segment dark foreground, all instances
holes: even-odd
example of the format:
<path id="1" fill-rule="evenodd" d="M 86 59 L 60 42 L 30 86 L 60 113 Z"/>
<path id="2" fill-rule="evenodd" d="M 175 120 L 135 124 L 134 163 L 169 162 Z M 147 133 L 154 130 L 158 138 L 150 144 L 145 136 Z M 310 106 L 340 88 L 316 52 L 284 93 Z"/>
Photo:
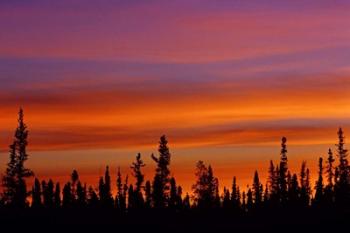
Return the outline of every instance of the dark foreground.
<path id="1" fill-rule="evenodd" d="M 104 231 L 113 232 L 297 232 L 335 232 L 338 230 L 342 232 L 349 232 L 350 228 L 350 215 L 344 212 L 308 210 L 298 211 L 268 211 L 251 214 L 233 213 L 229 211 L 221 210 L 216 210 L 204 211 L 194 210 L 178 213 L 170 211 L 143 210 L 126 214 L 121 214 L 113 210 L 90 209 L 78 210 L 74 209 L 38 210 L 28 209 L 19 211 L 7 209 L 0 210 L 0 232 L 24 232 L 62 232 L 100 232 Z"/>

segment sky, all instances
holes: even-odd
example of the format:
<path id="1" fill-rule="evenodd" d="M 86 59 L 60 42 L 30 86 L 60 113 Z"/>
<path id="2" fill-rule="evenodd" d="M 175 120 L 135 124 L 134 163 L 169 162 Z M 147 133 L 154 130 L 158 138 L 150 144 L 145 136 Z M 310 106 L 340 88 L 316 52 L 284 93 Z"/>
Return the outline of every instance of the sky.
<path id="1" fill-rule="evenodd" d="M 68 179 L 72 169 L 77 169 L 83 181 L 95 186 L 106 165 L 111 166 L 113 176 L 120 165 L 124 174 L 130 173 L 130 164 L 140 151 L 146 163 L 146 179 L 151 179 L 155 164 L 150 159 L 150 153 L 156 153 L 160 135 L 167 135 L 172 156 L 171 172 L 188 192 L 194 180 L 195 163 L 200 159 L 212 165 L 223 186 L 230 186 L 234 174 L 243 187 L 252 182 L 254 170 L 258 169 L 264 182 L 270 158 L 278 162 L 281 137 L 287 137 L 290 167 L 293 172 L 298 172 L 301 161 L 306 160 L 314 175 L 318 157 L 327 155 L 328 148 L 333 148 L 337 140 L 337 130 L 340 126 L 350 135 L 350 2 L 341 0 L 295 0 L 291 1 L 263 0 L 248 1 L 238 0 L 146 0 L 99 0 L 52 1 L 42 0 L 1 0 L 0 8 L 0 170 L 4 171 L 8 157 L 8 147 L 13 137 L 19 106 L 24 108 L 26 122 L 29 128 L 29 166 L 41 180 L 50 177 L 62 182 Z"/>

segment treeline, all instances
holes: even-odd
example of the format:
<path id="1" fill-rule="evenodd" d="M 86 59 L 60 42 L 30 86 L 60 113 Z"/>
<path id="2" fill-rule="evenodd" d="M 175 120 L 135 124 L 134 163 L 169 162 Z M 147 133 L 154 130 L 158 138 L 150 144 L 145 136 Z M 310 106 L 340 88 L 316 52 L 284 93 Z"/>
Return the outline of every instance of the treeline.
<path id="1" fill-rule="evenodd" d="M 318 165 L 318 178 L 316 184 L 310 184 L 310 172 L 304 161 L 298 173 L 292 173 L 288 168 L 287 145 L 287 138 L 282 138 L 279 163 L 270 162 L 269 173 L 266 185 L 261 183 L 257 170 L 252 177 L 252 185 L 243 190 L 237 184 L 236 177 L 233 177 L 232 187 L 223 189 L 223 194 L 219 189 L 219 180 L 215 176 L 212 167 L 200 160 L 196 165 L 196 181 L 192 188 L 192 194 L 184 193 L 181 186 L 177 184 L 175 177 L 171 176 L 170 168 L 171 155 L 166 137 L 162 136 L 159 141 L 158 156 L 152 155 L 156 168 L 153 180 L 145 180 L 143 170 L 145 165 L 139 153 L 130 167 L 135 183 L 130 182 L 128 175 L 123 175 L 119 168 L 117 173 L 116 182 L 113 184 L 108 165 L 103 176 L 96 187 L 88 186 L 80 180 L 79 173 L 75 169 L 71 175 L 71 179 L 61 187 L 61 183 L 56 183 L 52 180 L 40 180 L 35 178 L 33 188 L 26 187 L 26 179 L 34 177 L 34 173 L 29 169 L 25 167 L 25 161 L 29 158 L 26 149 L 28 142 L 28 131 L 23 119 L 23 109 L 19 113 L 18 123 L 13 142 L 10 146 L 9 161 L 2 179 L 3 190 L 0 203 L 1 209 L 33 209 L 37 210 L 48 209 L 106 209 L 123 214 L 139 211 L 154 210 L 167 210 L 177 212 L 220 210 L 240 214 L 258 213 L 263 211 L 282 210 L 298 211 L 312 209 L 323 211 L 336 210 L 346 211 L 350 210 L 350 169 L 347 158 L 348 152 L 345 148 L 344 134 L 341 127 L 338 132 L 338 141 L 335 152 L 329 149 L 328 154 L 325 158 L 319 158 Z M 116 195 L 112 196 L 112 186 L 116 187 Z"/>

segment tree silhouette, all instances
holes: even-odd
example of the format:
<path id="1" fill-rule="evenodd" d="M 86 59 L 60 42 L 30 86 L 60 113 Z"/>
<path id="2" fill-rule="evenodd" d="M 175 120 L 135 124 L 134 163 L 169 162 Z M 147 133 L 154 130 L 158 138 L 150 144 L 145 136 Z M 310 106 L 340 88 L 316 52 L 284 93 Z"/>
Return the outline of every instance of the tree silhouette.
<path id="1" fill-rule="evenodd" d="M 302 207 L 305 207 L 309 205 L 310 199 L 310 192 L 311 194 L 310 185 L 309 174 L 309 170 L 306 166 L 306 162 L 304 161 L 303 160 L 300 175 L 300 186 L 301 184 L 300 193 L 300 203 Z"/>
<path id="2" fill-rule="evenodd" d="M 219 198 L 217 193 L 218 191 L 218 181 L 214 176 L 213 171 L 210 165 L 206 167 L 203 161 L 198 161 L 196 167 L 196 171 L 195 176 L 196 174 L 197 179 L 196 183 L 192 186 L 194 196 L 194 200 L 195 202 L 199 208 L 211 208 L 217 206 L 217 198 Z"/>
<path id="3" fill-rule="evenodd" d="M 350 208 L 350 177 L 349 166 L 347 158 L 348 154 L 348 150 L 346 149 L 345 148 L 345 139 L 344 134 L 342 128 L 340 128 L 338 132 L 338 144 L 336 144 L 337 148 L 337 156 L 339 160 L 339 164 L 337 168 L 337 175 L 335 191 L 335 200 L 338 207 L 345 208 Z"/>
<path id="4" fill-rule="evenodd" d="M 270 191 L 269 196 L 269 204 L 273 207 L 274 207 L 278 206 L 280 197 L 279 196 L 279 174 L 280 176 L 279 172 L 278 165 L 276 169 L 272 160 L 270 160 L 270 164 L 268 172 L 268 186 Z"/>
<path id="5" fill-rule="evenodd" d="M 77 191 L 76 189 L 77 195 L 77 206 L 81 208 L 81 207 L 85 207 L 86 205 L 87 199 L 87 195 L 86 184 L 82 185 L 80 181 L 78 181 L 77 184 Z"/>
<path id="6" fill-rule="evenodd" d="M 133 161 L 131 168 L 132 170 L 132 175 L 133 175 L 136 181 L 135 188 L 133 191 L 134 193 L 134 204 L 136 208 L 142 208 L 144 205 L 144 201 L 142 192 L 144 179 L 144 175 L 141 170 L 145 165 L 141 158 L 141 154 L 139 152 L 134 163 Z"/>
<path id="7" fill-rule="evenodd" d="M 45 181 L 42 181 L 42 185 L 43 195 L 44 206 L 47 208 L 53 208 L 54 204 L 54 184 L 52 180 L 50 178 L 48 182 L 47 185 Z"/>
<path id="8" fill-rule="evenodd" d="M 222 198 L 223 200 L 222 204 L 223 208 L 227 210 L 227 209 L 231 209 L 232 205 L 231 204 L 230 195 L 230 191 L 224 187 L 223 196 Z"/>
<path id="9" fill-rule="evenodd" d="M 38 178 L 35 178 L 34 184 L 32 190 L 32 205 L 30 205 L 34 208 L 38 208 L 42 207 L 42 203 L 41 196 L 42 192 L 41 191 L 41 186 L 40 182 Z"/>
<path id="10" fill-rule="evenodd" d="M 236 182 L 236 178 L 234 175 L 233 180 L 231 194 L 231 203 L 233 210 L 237 211 L 238 210 L 239 210 L 241 206 L 239 205 L 241 205 L 240 200 L 240 194 L 239 187 L 238 187 Z"/>
<path id="11" fill-rule="evenodd" d="M 320 206 L 323 204 L 324 198 L 324 191 L 323 174 L 323 169 L 324 171 L 323 164 L 323 158 L 321 157 L 320 156 L 319 161 L 318 180 L 317 180 L 315 188 L 316 194 L 315 192 L 314 204 Z"/>
<path id="12" fill-rule="evenodd" d="M 287 158 L 287 149 L 286 144 L 287 140 L 284 136 L 282 139 L 281 148 L 281 156 L 279 170 L 279 185 L 280 199 L 282 203 L 282 205 L 286 204 L 287 200 L 287 177 L 288 167 L 287 163 L 288 159 Z"/>
<path id="13" fill-rule="evenodd" d="M 107 165 L 106 168 L 104 178 L 102 177 L 100 177 L 99 184 L 99 192 L 100 202 L 103 207 L 108 208 L 112 208 L 114 202 L 111 191 L 111 180 L 109 172 L 109 168 Z"/>
<path id="14" fill-rule="evenodd" d="M 72 196 L 73 198 L 72 191 L 72 187 L 70 182 L 68 182 L 64 185 L 63 192 L 63 198 L 62 203 L 63 207 L 71 207 L 73 203 L 73 201 Z"/>
<path id="15" fill-rule="evenodd" d="M 248 187 L 247 196 L 247 202 L 246 206 L 248 211 L 251 211 L 253 208 L 253 193 L 251 189 L 249 188 Z"/>
<path id="16" fill-rule="evenodd" d="M 328 154 L 327 162 L 326 164 L 326 168 L 327 184 L 324 191 L 324 198 L 327 208 L 329 208 L 333 205 L 334 201 L 334 187 L 335 169 L 333 165 L 333 164 L 335 161 L 334 156 L 333 158 L 333 153 L 331 149 L 329 149 Z"/>
<path id="17" fill-rule="evenodd" d="M 152 197 L 151 182 L 149 181 L 147 181 L 145 185 L 145 207 L 147 208 L 151 208 L 152 202 Z"/>
<path id="18" fill-rule="evenodd" d="M 254 176 L 252 189 L 252 193 L 254 202 L 255 208 L 257 208 L 261 207 L 262 203 L 262 202 L 263 196 L 262 198 L 263 192 L 263 187 L 261 183 L 260 184 L 259 176 L 257 171 L 255 171 Z"/>
<path id="19" fill-rule="evenodd" d="M 291 179 L 290 185 L 288 191 L 288 196 L 289 206 L 292 208 L 294 208 L 298 206 L 299 204 L 299 197 L 300 189 L 299 187 L 297 174 L 293 174 L 291 178 Z"/>
<path id="20" fill-rule="evenodd" d="M 27 196 L 30 194 L 27 191 L 26 183 L 25 179 L 33 176 L 34 174 L 32 171 L 24 166 L 25 161 L 28 159 L 27 148 L 28 143 L 27 139 L 28 137 L 28 132 L 27 127 L 24 122 L 24 114 L 21 108 L 18 115 L 18 126 L 15 132 L 13 144 L 10 145 L 10 152 L 9 161 L 4 175 L 2 181 L 3 189 L 3 193 L 2 198 L 5 204 L 8 205 L 19 208 L 23 208 L 27 206 Z"/>
<path id="21" fill-rule="evenodd" d="M 54 197 L 54 205 L 57 209 L 58 208 L 61 206 L 61 192 L 60 183 L 56 183 Z"/>
<path id="22" fill-rule="evenodd" d="M 95 208 L 99 207 L 99 201 L 98 196 L 93 187 L 91 186 L 89 186 L 87 193 L 87 206 L 91 208 L 92 208 L 96 209 Z"/>
<path id="23" fill-rule="evenodd" d="M 117 175 L 117 182 L 116 180 L 117 188 L 117 192 L 116 201 L 115 199 L 117 209 L 118 209 L 122 212 L 124 212 L 126 209 L 126 198 L 123 186 L 122 177 L 119 166 L 118 168 Z"/>
<path id="24" fill-rule="evenodd" d="M 152 158 L 157 164 L 156 172 L 153 183 L 153 191 L 152 195 L 153 199 L 153 206 L 156 208 L 163 208 L 167 206 L 168 202 L 170 187 L 170 183 L 169 185 L 170 179 L 170 172 L 169 168 L 171 155 L 167 146 L 168 142 L 165 135 L 160 138 L 158 151 L 159 153 L 159 157 L 155 157 L 152 153 Z"/>

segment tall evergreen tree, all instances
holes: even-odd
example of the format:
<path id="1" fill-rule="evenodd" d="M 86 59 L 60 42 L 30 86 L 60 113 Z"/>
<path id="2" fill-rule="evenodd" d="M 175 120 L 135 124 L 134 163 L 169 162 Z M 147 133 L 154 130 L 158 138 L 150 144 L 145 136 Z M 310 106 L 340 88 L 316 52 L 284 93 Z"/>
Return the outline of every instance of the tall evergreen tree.
<path id="1" fill-rule="evenodd" d="M 253 198 L 255 207 L 257 208 L 261 207 L 262 201 L 263 190 L 262 185 L 260 182 L 258 173 L 259 172 L 255 171 L 254 176 L 252 190 Z"/>
<path id="2" fill-rule="evenodd" d="M 73 198 L 72 191 L 72 186 L 70 182 L 69 182 L 65 184 L 63 190 L 63 195 L 62 206 L 68 208 L 66 207 L 71 207 L 73 203 L 72 196 Z"/>
<path id="3" fill-rule="evenodd" d="M 57 209 L 58 208 L 61 206 L 61 191 L 60 184 L 61 183 L 57 182 L 55 187 L 54 200 L 54 205 Z"/>
<path id="4" fill-rule="evenodd" d="M 223 196 L 223 200 L 222 205 L 224 209 L 231 209 L 232 205 L 231 206 L 230 194 L 229 190 L 224 187 Z"/>
<path id="5" fill-rule="evenodd" d="M 331 149 L 330 148 L 328 152 L 327 165 L 326 169 L 327 177 L 328 184 L 326 185 L 333 188 L 334 183 L 335 171 L 334 173 L 335 168 L 334 168 L 333 164 L 335 161 L 334 156 L 333 158 L 333 153 Z"/>
<path id="6" fill-rule="evenodd" d="M 190 201 L 190 197 L 188 193 L 187 192 L 183 200 L 183 209 L 185 210 L 189 210 L 191 207 Z"/>
<path id="7" fill-rule="evenodd" d="M 73 170 L 71 176 L 71 196 L 72 194 L 71 200 L 73 204 L 76 204 L 77 196 L 77 184 L 79 181 L 79 175 L 77 171 L 78 170 Z"/>
<path id="8" fill-rule="evenodd" d="M 335 200 L 338 207 L 345 208 L 350 208 L 350 170 L 347 157 L 348 155 L 348 151 L 345 147 L 345 137 L 342 128 L 340 128 L 338 132 L 338 137 L 337 152 L 337 156 L 339 160 L 339 163 L 337 169 L 337 176 L 335 194 Z"/>
<path id="9" fill-rule="evenodd" d="M 27 206 L 27 196 L 30 194 L 27 191 L 26 182 L 26 178 L 32 177 L 34 173 L 23 165 L 28 158 L 27 149 L 28 142 L 27 140 L 28 136 L 28 132 L 27 127 L 24 122 L 24 114 L 22 109 L 20 109 L 18 119 L 18 126 L 15 132 L 13 144 L 10 147 L 10 152 L 9 161 L 4 175 L 2 180 L 3 190 L 3 195 L 2 195 L 4 203 L 11 206 L 19 208 L 23 208 Z"/>
<path id="10" fill-rule="evenodd" d="M 194 196 L 194 200 L 195 202 L 199 208 L 211 208 L 216 206 L 217 205 L 216 201 L 218 196 L 217 194 L 218 184 L 217 180 L 214 176 L 211 166 L 206 167 L 203 161 L 198 161 L 196 167 L 196 171 L 195 176 L 196 174 L 197 179 L 196 183 L 192 186 Z"/>
<path id="11" fill-rule="evenodd" d="M 132 211 L 130 210 L 135 209 L 137 208 L 136 203 L 136 201 L 134 189 L 132 184 L 130 184 L 128 190 L 128 211 Z"/>
<path id="12" fill-rule="evenodd" d="M 170 193 L 169 204 L 169 208 L 173 209 L 177 209 L 178 207 L 178 191 L 175 178 L 173 176 L 170 180 Z"/>
<path id="13" fill-rule="evenodd" d="M 145 207 L 147 208 L 151 208 L 152 202 L 152 197 L 151 182 L 149 181 L 147 181 L 145 185 Z"/>
<path id="14" fill-rule="evenodd" d="M 247 205 L 247 210 L 250 211 L 253 209 L 253 193 L 251 189 L 249 188 L 248 187 L 247 196 L 247 203 L 246 207 Z"/>
<path id="15" fill-rule="evenodd" d="M 136 161 L 132 163 L 131 170 L 132 168 L 132 174 L 134 177 L 136 181 L 134 192 L 135 200 L 135 207 L 140 208 L 142 208 L 144 205 L 144 201 L 143 197 L 142 190 L 144 187 L 143 185 L 144 181 L 144 175 L 141 170 L 145 165 L 141 158 L 141 154 L 139 152 L 138 155 L 136 157 Z"/>
<path id="16" fill-rule="evenodd" d="M 117 195 L 115 199 L 116 199 L 115 201 L 117 209 L 118 209 L 122 212 L 124 212 L 126 208 L 126 196 L 124 194 L 123 184 L 121 172 L 119 167 L 118 166 L 117 177 L 117 182 L 116 180 L 117 188 Z"/>
<path id="17" fill-rule="evenodd" d="M 153 191 L 152 195 L 153 199 L 153 204 L 155 208 L 163 208 L 167 206 L 168 202 L 169 195 L 170 189 L 170 172 L 169 168 L 171 156 L 168 146 L 168 142 L 165 135 L 160 138 L 158 151 L 159 153 L 159 157 L 155 157 L 152 153 L 152 158 L 157 164 L 156 172 L 153 183 Z"/>
<path id="18" fill-rule="evenodd" d="M 236 181 L 236 177 L 233 177 L 233 180 L 231 194 L 231 203 L 232 207 L 234 210 L 238 210 L 240 207 L 240 198 L 239 187 L 237 185 Z"/>
<path id="19" fill-rule="evenodd" d="M 77 206 L 81 208 L 86 206 L 87 202 L 87 195 L 86 184 L 82 185 L 80 181 L 78 181 L 77 184 Z"/>
<path id="20" fill-rule="evenodd" d="M 100 177 L 99 184 L 99 193 L 100 201 L 101 205 L 105 208 L 112 208 L 113 206 L 113 199 L 111 191 L 111 180 L 108 166 L 106 166 L 106 168 L 104 178 L 102 177 Z"/>
<path id="21" fill-rule="evenodd" d="M 323 174 L 323 169 L 324 171 L 323 164 L 323 158 L 321 157 L 319 158 L 318 171 L 318 179 L 315 186 L 315 191 L 316 191 L 314 200 L 314 204 L 320 206 L 323 204 L 324 198 L 324 191 Z"/>
<path id="22" fill-rule="evenodd" d="M 302 163 L 300 175 L 300 203 L 302 207 L 306 207 L 309 205 L 310 199 L 310 192 L 311 194 L 310 185 L 309 174 L 309 170 L 306 166 L 306 162 L 304 160 Z"/>
<path id="23" fill-rule="evenodd" d="M 47 208 L 53 208 L 54 204 L 54 184 L 52 180 L 50 178 L 47 184 L 44 180 L 42 183 L 43 197 L 44 202 L 44 206 Z"/>
<path id="24" fill-rule="evenodd" d="M 88 207 L 92 208 L 96 208 L 99 207 L 99 201 L 98 196 L 96 192 L 92 186 L 89 186 L 87 193 L 87 203 Z"/>
<path id="25" fill-rule="evenodd" d="M 289 188 L 288 191 L 288 195 L 289 207 L 294 208 L 298 206 L 299 198 L 299 187 L 297 174 L 293 174 L 291 179 L 291 183 Z"/>
<path id="26" fill-rule="evenodd" d="M 333 158 L 333 153 L 331 149 L 329 149 L 328 154 L 327 162 L 326 164 L 326 168 L 327 184 L 324 191 L 324 197 L 325 203 L 327 207 L 328 208 L 332 207 L 334 202 L 334 188 L 335 172 L 335 168 L 333 164 L 335 161 L 334 156 Z"/>
<path id="27" fill-rule="evenodd" d="M 287 161 L 288 163 L 287 154 L 287 148 L 286 144 L 287 140 L 284 136 L 282 139 L 281 148 L 281 156 L 279 170 L 279 183 L 280 199 L 282 203 L 282 204 L 286 204 L 287 200 L 287 176 L 288 168 Z"/>
<path id="28" fill-rule="evenodd" d="M 34 208 L 38 208 L 42 207 L 42 202 L 41 197 L 42 193 L 41 190 L 41 186 L 40 182 L 38 178 L 35 178 L 34 184 L 32 190 L 32 203 L 31 207 Z"/>

